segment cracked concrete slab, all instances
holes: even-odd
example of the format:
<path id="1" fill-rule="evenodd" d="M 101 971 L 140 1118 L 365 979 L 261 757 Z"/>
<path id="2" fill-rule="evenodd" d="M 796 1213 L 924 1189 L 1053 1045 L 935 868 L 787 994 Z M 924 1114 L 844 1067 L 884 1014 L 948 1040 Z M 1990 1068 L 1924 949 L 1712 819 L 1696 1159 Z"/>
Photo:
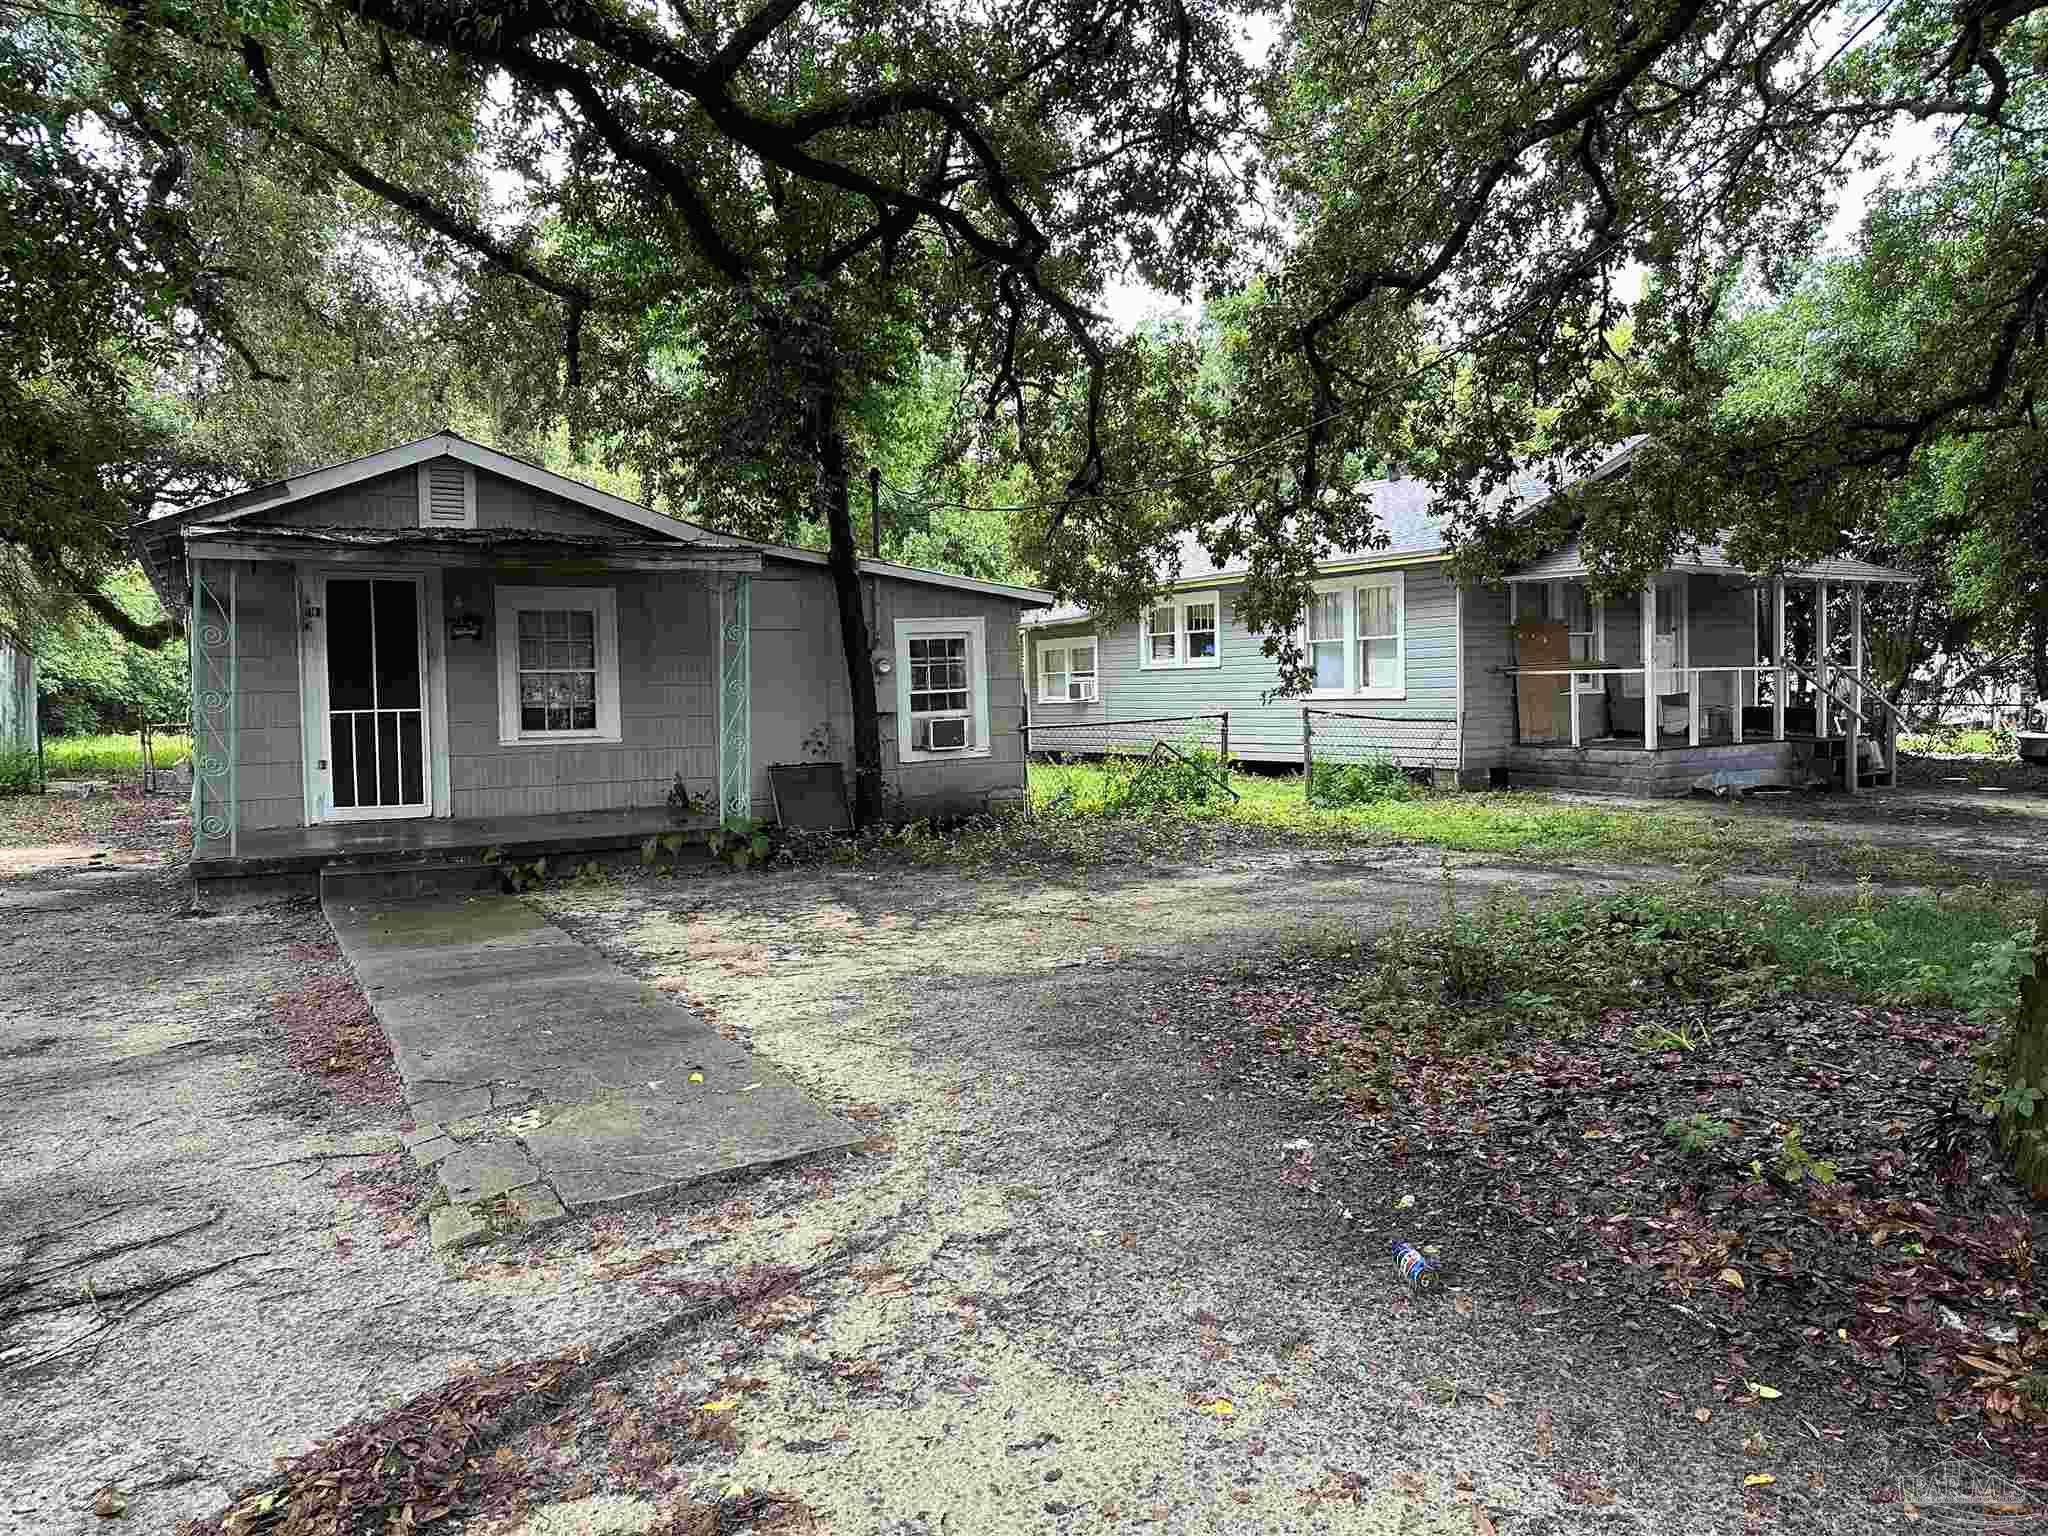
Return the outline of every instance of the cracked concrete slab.
<path id="1" fill-rule="evenodd" d="M 406 1143 L 416 1162 L 434 1169 L 451 1203 L 433 1218 L 433 1242 L 444 1249 L 480 1241 L 493 1222 L 473 1208 L 505 1196 L 518 1219 L 534 1225 L 574 1212 L 650 1199 L 705 1178 L 758 1169 L 859 1142 L 857 1130 L 818 1109 L 788 1077 L 720 1035 L 702 1016 L 667 993 L 628 976 L 514 896 L 452 895 L 406 901 L 324 900 L 328 922 L 391 1043 L 417 1126 Z"/>

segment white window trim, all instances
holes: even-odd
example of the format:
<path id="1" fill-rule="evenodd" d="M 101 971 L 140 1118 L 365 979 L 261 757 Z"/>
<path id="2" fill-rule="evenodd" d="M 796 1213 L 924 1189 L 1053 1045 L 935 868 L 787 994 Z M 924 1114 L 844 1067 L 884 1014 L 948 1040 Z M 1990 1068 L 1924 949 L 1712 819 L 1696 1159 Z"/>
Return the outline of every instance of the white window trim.
<path id="1" fill-rule="evenodd" d="M 989 680 L 984 618 L 978 617 L 899 619 L 894 622 L 894 641 L 898 762 L 904 764 L 987 758 L 993 754 L 989 730 Z M 970 712 L 974 721 L 976 746 L 960 751 L 918 751 L 912 746 L 911 673 L 908 644 L 912 638 L 963 634 L 968 637 Z"/>
<path id="2" fill-rule="evenodd" d="M 1040 638 L 1035 641 L 1036 702 L 1048 705 L 1069 705 L 1100 702 L 1101 648 L 1098 636 L 1090 634 L 1051 638 Z M 1056 694 L 1049 692 L 1046 685 L 1047 668 L 1044 660 L 1049 652 L 1070 652 L 1074 647 L 1086 645 L 1093 650 L 1095 658 L 1090 691 L 1083 699 L 1074 699 L 1064 693 Z M 1070 664 L 1062 669 L 1065 675 L 1071 676 Z"/>
<path id="3" fill-rule="evenodd" d="M 1604 667 L 1606 654 L 1605 600 L 1592 598 L 1589 593 L 1587 598 L 1593 651 L 1592 662 Z M 1574 673 L 1572 679 L 1574 692 L 1582 694 L 1605 693 L 1604 678 L 1597 673 Z M 1565 607 L 1564 597 L 1567 581 L 1559 580 L 1552 583 L 1551 608 L 1561 615 Z M 1586 632 L 1568 630 L 1568 635 Z"/>
<path id="4" fill-rule="evenodd" d="M 499 586 L 494 593 L 499 705 L 499 741 L 501 746 L 613 743 L 621 742 L 620 671 L 615 588 L 609 587 L 529 587 Z M 597 689 L 597 727 L 590 731 L 526 731 L 521 728 L 517 681 L 518 665 L 517 613 L 522 609 L 587 608 L 595 614 Z"/>
<path id="5" fill-rule="evenodd" d="M 454 466 L 463 476 L 465 505 L 463 520 L 458 524 L 430 518 L 430 478 L 433 472 L 446 467 L 446 460 L 431 459 L 418 465 L 416 471 L 418 506 L 417 522 L 421 528 L 458 528 L 473 529 L 477 526 L 477 488 L 475 467 L 457 462 Z"/>
<path id="6" fill-rule="evenodd" d="M 1344 595 L 1344 649 L 1346 686 L 1335 689 L 1310 689 L 1310 698 L 1399 700 L 1406 698 L 1406 617 L 1404 572 L 1395 570 L 1370 572 L 1317 582 L 1313 589 L 1320 594 L 1340 593 Z M 1401 682 L 1396 688 L 1372 688 L 1361 686 L 1357 680 L 1359 636 L 1357 590 L 1388 585 L 1393 589 L 1395 610 L 1396 669 Z M 1296 635 L 1305 656 L 1310 656 L 1306 616 Z"/>
<path id="7" fill-rule="evenodd" d="M 1138 663 L 1141 670 L 1191 670 L 1216 668 L 1221 666 L 1225 605 L 1220 591 L 1179 593 L 1146 606 L 1138 616 Z M 1209 657 L 1192 659 L 1188 656 L 1187 609 L 1191 606 L 1213 606 L 1215 618 L 1215 654 Z M 1151 617 L 1156 610 L 1170 607 L 1175 613 L 1175 657 L 1169 661 L 1156 661 L 1151 658 Z"/>

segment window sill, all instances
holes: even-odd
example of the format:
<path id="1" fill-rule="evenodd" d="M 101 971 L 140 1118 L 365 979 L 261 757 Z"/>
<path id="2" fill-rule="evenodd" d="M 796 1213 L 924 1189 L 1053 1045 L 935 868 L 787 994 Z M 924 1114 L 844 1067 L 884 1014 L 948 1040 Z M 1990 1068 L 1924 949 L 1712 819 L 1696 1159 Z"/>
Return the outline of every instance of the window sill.
<path id="1" fill-rule="evenodd" d="M 500 734 L 499 745 L 504 747 L 597 744 L 619 744 L 622 738 L 620 732 L 582 732 L 530 733 L 509 736 Z"/>
<path id="2" fill-rule="evenodd" d="M 1076 707 L 1096 704 L 1100 702 L 1099 697 L 1092 697 L 1081 699 L 1074 699 L 1063 697 L 1040 697 L 1034 702 L 1041 707 Z"/>
<path id="3" fill-rule="evenodd" d="M 1214 657 L 1183 662 L 1166 663 L 1162 662 L 1139 662 L 1140 671 L 1173 671 L 1208 670 L 1220 668 L 1221 657 Z"/>
<path id="4" fill-rule="evenodd" d="M 1404 688 L 1397 690 L 1312 690 L 1305 696 L 1311 700 L 1338 701 L 1401 701 L 1408 697 Z"/>
<path id="5" fill-rule="evenodd" d="M 989 747 L 956 751 L 922 752 L 911 749 L 901 749 L 898 754 L 900 765 L 931 763 L 940 763 L 965 759 L 987 759 L 993 755 Z"/>

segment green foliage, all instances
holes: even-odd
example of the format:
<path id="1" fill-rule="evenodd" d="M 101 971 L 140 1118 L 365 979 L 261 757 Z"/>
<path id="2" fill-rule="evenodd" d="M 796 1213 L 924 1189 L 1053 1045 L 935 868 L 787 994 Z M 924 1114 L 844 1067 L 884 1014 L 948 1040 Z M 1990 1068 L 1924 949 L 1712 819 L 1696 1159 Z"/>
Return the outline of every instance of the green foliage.
<path id="1" fill-rule="evenodd" d="M 509 860 L 501 848 L 491 847 L 485 849 L 481 857 L 483 864 L 496 867 L 502 889 L 509 894 L 518 894 L 543 887 L 547 878 L 547 859 L 541 856 L 529 861 Z"/>
<path id="2" fill-rule="evenodd" d="M 1668 1119 L 1663 1128 L 1664 1137 L 1675 1144 L 1682 1153 L 1688 1156 L 1703 1155 L 1732 1134 L 1732 1128 L 1728 1122 L 1705 1112 L 1696 1112 L 1687 1116 Z"/>
<path id="3" fill-rule="evenodd" d="M 1687 888 L 1641 888 L 1603 896 L 1491 892 L 1477 908 L 1462 908 L 1447 880 L 1436 919 L 1429 924 L 1403 924 L 1359 942 L 1355 977 L 1335 994 L 1340 1005 L 1364 1017 L 1479 1042 L 1520 1035 L 1567 1036 L 1589 1027 L 1609 1008 L 1665 1009 L 1663 1026 L 1647 1025 L 1635 1038 L 1646 1049 L 1686 1049 L 1705 1041 L 1704 1011 L 1788 992 L 1839 993 L 1903 1003 L 1957 1006 L 1968 1000 L 1968 983 L 1942 962 L 2008 924 L 2012 899 L 1999 892 L 1974 892 L 1945 901 L 1916 897 L 1858 901 L 1844 910 L 1837 900 L 1785 894 L 1738 895 Z M 1859 939 L 1842 948 L 1837 937 L 1845 921 L 1855 925 Z M 1687 1024 L 1685 1011 L 1700 1010 L 1699 1022 Z"/>
<path id="4" fill-rule="evenodd" d="M 1834 1183 L 1837 1173 L 1837 1165 L 1831 1161 L 1813 1159 L 1804 1146 L 1800 1129 L 1796 1124 L 1784 1128 L 1775 1157 L 1776 1170 L 1785 1181 L 1795 1183 L 1809 1178 L 1822 1185 Z"/>
<path id="5" fill-rule="evenodd" d="M 189 661 L 182 637 L 152 648 L 134 644 L 93 612 L 74 608 L 64 620 L 44 625 L 35 637 L 45 716 L 61 735 L 89 735 L 185 721 L 188 713 Z M 162 626 L 166 616 L 139 568 L 131 565 L 107 580 L 101 591 L 140 627 Z"/>
<path id="6" fill-rule="evenodd" d="M 31 792 L 38 787 L 38 767 L 36 754 L 32 751 L 15 748 L 0 748 L 0 795 L 13 795 Z"/>
<path id="7" fill-rule="evenodd" d="M 713 858 L 727 863 L 739 871 L 767 863 L 773 854 L 777 829 L 773 823 L 764 820 L 735 818 L 727 821 L 707 838 L 707 847 Z"/>
<path id="8" fill-rule="evenodd" d="M 78 778 L 104 778 L 139 780 L 143 770 L 143 756 L 139 735 L 95 735 L 46 738 L 43 744 L 46 774 L 53 779 Z M 191 754 L 190 737 L 172 734 L 151 737 L 151 757 L 159 769 L 168 769 L 187 762 Z"/>
<path id="9" fill-rule="evenodd" d="M 1190 739 L 1175 750 L 1148 757 L 1114 755 L 1103 760 L 1102 810 L 1111 815 L 1147 814 L 1205 807 L 1229 797 L 1218 754 Z"/>
<path id="10" fill-rule="evenodd" d="M 1422 791 L 1409 773 L 1391 760 L 1382 758 L 1358 763 L 1320 763 L 1315 766 L 1310 787 L 1311 800 L 1319 806 L 1343 807 L 1414 798 Z"/>

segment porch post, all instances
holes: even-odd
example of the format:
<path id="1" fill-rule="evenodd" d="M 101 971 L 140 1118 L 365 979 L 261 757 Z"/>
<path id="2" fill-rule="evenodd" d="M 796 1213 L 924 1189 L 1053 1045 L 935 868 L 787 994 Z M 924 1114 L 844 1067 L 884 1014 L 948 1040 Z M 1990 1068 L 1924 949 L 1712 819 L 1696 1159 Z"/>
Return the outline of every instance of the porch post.
<path id="1" fill-rule="evenodd" d="M 238 565 L 229 563 L 226 594 L 206 580 L 205 562 L 194 558 L 189 565 L 191 594 L 189 633 L 192 686 L 192 820 L 195 852 L 215 851 L 208 846 L 226 842 L 230 858 L 239 853 L 237 735 L 238 697 Z"/>
<path id="2" fill-rule="evenodd" d="M 1852 712 L 1847 725 L 1851 733 L 1850 750 L 1852 761 L 1850 784 L 1853 789 L 1861 765 L 1854 762 L 1854 756 L 1859 749 L 1864 727 L 1874 722 L 1862 716 L 1868 696 L 1866 670 L 1865 604 L 1866 584 L 1858 581 L 1852 587 L 1852 672 L 1858 685 L 1852 690 Z"/>
<path id="3" fill-rule="evenodd" d="M 1773 738 L 1780 743 L 1786 740 L 1786 697 L 1787 675 L 1785 664 L 1786 626 L 1786 597 L 1784 580 L 1780 576 L 1772 581 L 1774 689 Z"/>
<path id="4" fill-rule="evenodd" d="M 751 576 L 740 572 L 721 584 L 719 595 L 719 714 L 718 813 L 721 824 L 749 821 L 752 816 L 751 783 L 751 677 L 750 658 Z"/>
<path id="5" fill-rule="evenodd" d="M 1814 675 L 1816 679 L 1816 735 L 1823 740 L 1830 736 L 1829 679 L 1828 651 L 1830 643 L 1828 613 L 1828 586 L 1824 580 L 1815 582 L 1816 600 L 1816 662 Z"/>
<path id="6" fill-rule="evenodd" d="M 1700 746 L 1701 724 L 1700 676 L 1699 669 L 1689 669 L 1688 674 L 1689 732 L 1689 746 Z"/>
<path id="7" fill-rule="evenodd" d="M 1655 654 L 1657 585 L 1653 579 L 1644 585 L 1642 601 L 1641 645 L 1644 664 L 1644 744 L 1646 750 L 1656 750 L 1659 740 L 1657 709 Z"/>

